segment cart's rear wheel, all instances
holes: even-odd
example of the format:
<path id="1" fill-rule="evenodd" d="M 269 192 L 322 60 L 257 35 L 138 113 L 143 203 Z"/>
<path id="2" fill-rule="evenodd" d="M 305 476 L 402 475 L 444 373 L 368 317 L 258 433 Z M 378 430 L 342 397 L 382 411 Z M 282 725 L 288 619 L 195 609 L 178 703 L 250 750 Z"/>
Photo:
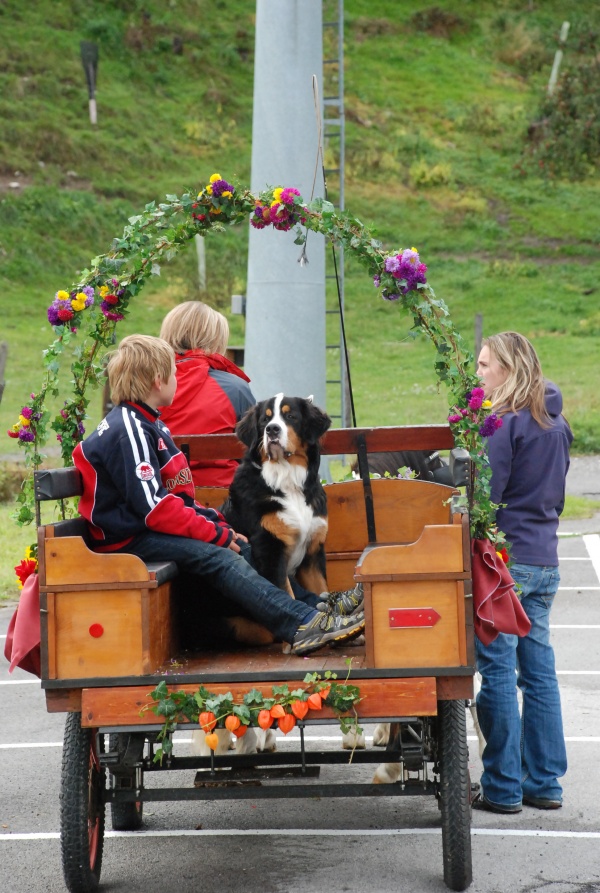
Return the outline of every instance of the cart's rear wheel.
<path id="1" fill-rule="evenodd" d="M 132 802 L 111 803 L 111 818 L 113 831 L 133 831 L 141 828 L 143 821 L 143 800 Z M 131 746 L 132 738 L 136 751 L 140 752 L 135 754 L 141 760 L 145 743 L 145 735 L 139 735 L 134 736 L 126 733 L 114 733 L 109 736 L 109 751 L 119 753 L 120 758 L 124 758 L 126 752 Z M 116 790 L 123 785 L 123 778 L 113 775 L 112 784 Z M 131 783 L 126 787 L 131 790 Z M 128 776 L 127 781 L 131 780 Z"/>
<path id="2" fill-rule="evenodd" d="M 470 831 L 471 817 L 470 786 L 465 708 L 464 701 L 460 700 L 438 701 L 438 721 L 440 780 L 440 802 L 442 821 L 442 832 L 444 881 L 451 890 L 458 891 L 466 890 L 472 880 L 471 839 Z"/>
<path id="3" fill-rule="evenodd" d="M 68 713 L 65 726 L 60 797 L 60 819 L 62 859 L 65 882 L 70 893 L 93 893 L 98 889 L 103 854 L 105 819 L 105 770 L 100 766 L 99 755 L 104 749 L 104 736 L 98 736 L 95 730 L 81 728 L 81 713 Z"/>

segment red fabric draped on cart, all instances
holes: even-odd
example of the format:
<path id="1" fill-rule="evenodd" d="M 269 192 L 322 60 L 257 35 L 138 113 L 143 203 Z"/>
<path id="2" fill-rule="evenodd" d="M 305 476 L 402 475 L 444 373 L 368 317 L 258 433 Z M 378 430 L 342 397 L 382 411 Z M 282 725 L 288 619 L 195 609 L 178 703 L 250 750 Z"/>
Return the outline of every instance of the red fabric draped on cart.
<path id="1" fill-rule="evenodd" d="M 20 597 L 19 603 L 9 623 L 4 651 L 4 655 L 10 663 L 9 672 L 18 667 L 41 678 L 39 582 L 38 574 L 31 574 L 25 581 Z"/>
<path id="2" fill-rule="evenodd" d="M 487 540 L 473 539 L 471 545 L 474 618 L 474 631 L 484 645 L 489 645 L 501 632 L 525 637 L 531 628 L 531 624 L 514 589 L 515 584 L 504 561 L 497 553 L 494 545 Z"/>

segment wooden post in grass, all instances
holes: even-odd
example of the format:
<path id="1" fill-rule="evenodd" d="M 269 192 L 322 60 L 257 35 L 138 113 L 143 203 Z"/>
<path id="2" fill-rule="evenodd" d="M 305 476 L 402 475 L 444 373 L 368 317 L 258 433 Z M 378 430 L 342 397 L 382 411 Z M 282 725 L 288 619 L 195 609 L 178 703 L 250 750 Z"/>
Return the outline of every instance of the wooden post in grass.
<path id="1" fill-rule="evenodd" d="M 95 100 L 98 59 L 98 45 L 87 41 L 81 41 L 80 46 L 82 62 L 88 87 L 89 99 L 89 107 L 90 121 L 94 126 L 97 122 L 96 98 Z"/>
<path id="2" fill-rule="evenodd" d="M 554 91 L 558 77 L 559 71 L 563 56 L 563 52 L 562 47 L 565 46 L 569 30 L 570 24 L 568 21 L 564 21 L 562 25 L 559 38 L 560 46 L 555 55 L 547 90 L 548 95 L 551 96 Z"/>
<path id="3" fill-rule="evenodd" d="M 475 317 L 475 365 L 477 365 L 477 361 L 481 348 L 482 341 L 483 335 L 483 316 L 480 312 Z"/>
<path id="4" fill-rule="evenodd" d="M 5 385 L 4 378 L 4 373 L 8 351 L 8 344 L 5 342 L 0 342 L 0 402 L 1 402 L 4 389 Z"/>

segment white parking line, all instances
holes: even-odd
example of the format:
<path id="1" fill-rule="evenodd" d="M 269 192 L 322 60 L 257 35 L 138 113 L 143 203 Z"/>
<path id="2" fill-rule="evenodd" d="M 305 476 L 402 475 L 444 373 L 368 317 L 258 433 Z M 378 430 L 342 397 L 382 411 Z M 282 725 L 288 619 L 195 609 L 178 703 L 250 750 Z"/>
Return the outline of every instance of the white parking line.
<path id="1" fill-rule="evenodd" d="M 597 578 L 600 580 L 600 535 L 596 534 L 584 535 L 583 540 L 595 570 Z"/>
<path id="2" fill-rule="evenodd" d="M 579 586 L 564 586 L 558 587 L 558 591 L 580 591 L 578 592 L 586 591 L 600 591 L 600 586 L 590 586 L 583 585 Z"/>
<path id="3" fill-rule="evenodd" d="M 105 838 L 140 838 L 161 837 L 165 838 L 180 837 L 300 837 L 350 837 L 354 836 L 367 837 L 426 835 L 441 836 L 441 828 L 365 829 L 326 829 L 313 828 L 309 829 L 213 829 L 197 830 L 183 829 L 122 832 L 105 830 Z M 567 831 L 471 828 L 471 834 L 479 836 L 497 836 L 586 839 L 600 839 L 600 831 Z M 57 832 L 0 834 L 0 842 L 43 840 L 57 840 L 61 835 Z"/>

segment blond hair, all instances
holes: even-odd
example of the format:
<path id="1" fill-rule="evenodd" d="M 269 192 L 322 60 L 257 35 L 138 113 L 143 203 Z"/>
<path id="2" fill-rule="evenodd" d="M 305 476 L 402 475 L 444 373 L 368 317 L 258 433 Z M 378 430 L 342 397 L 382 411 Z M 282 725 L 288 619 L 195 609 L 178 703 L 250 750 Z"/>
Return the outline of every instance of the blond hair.
<path id="1" fill-rule="evenodd" d="M 545 394 L 546 386 L 540 362 L 533 345 L 523 336 L 518 333 L 509 331 L 490 336 L 482 341 L 482 345 L 487 345 L 490 351 L 507 375 L 505 381 L 493 390 L 489 396 L 492 401 L 494 410 L 500 414 L 507 412 L 517 412 L 521 409 L 527 408 L 537 423 L 542 427 L 549 427 L 551 422 L 545 403 Z"/>
<path id="2" fill-rule="evenodd" d="M 159 336 L 169 343 L 177 354 L 182 354 L 189 350 L 201 350 L 208 354 L 223 354 L 226 349 L 229 337 L 229 328 L 228 321 L 222 314 L 200 301 L 188 301 L 178 305 L 167 314 L 163 321 Z"/>
<path id="3" fill-rule="evenodd" d="M 132 335 L 124 338 L 115 351 L 110 354 L 107 369 L 112 401 L 117 405 L 124 401 L 146 402 L 157 377 L 166 382 L 173 373 L 175 356 L 172 347 L 165 341 L 157 337 L 142 335 Z"/>

